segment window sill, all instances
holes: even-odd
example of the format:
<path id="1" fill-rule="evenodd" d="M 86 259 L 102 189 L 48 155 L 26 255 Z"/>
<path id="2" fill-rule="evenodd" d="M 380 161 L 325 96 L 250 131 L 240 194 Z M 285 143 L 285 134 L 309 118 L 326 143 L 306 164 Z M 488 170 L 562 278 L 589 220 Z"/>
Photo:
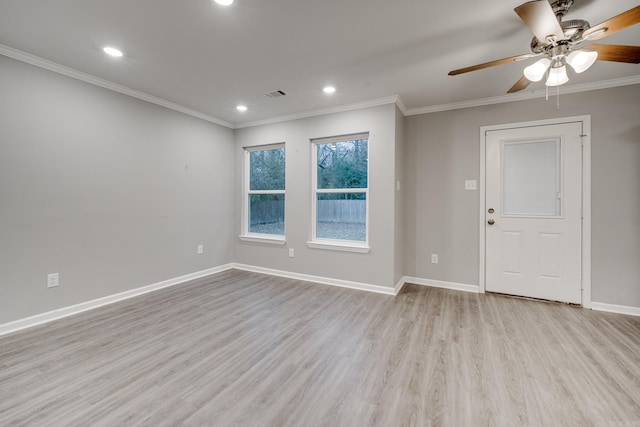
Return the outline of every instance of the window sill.
<path id="1" fill-rule="evenodd" d="M 364 244 L 358 245 L 360 244 L 333 242 L 309 241 L 308 240 L 307 245 L 309 248 L 330 250 L 346 252 L 365 253 L 369 253 L 371 249 L 368 245 Z"/>
<path id="2" fill-rule="evenodd" d="M 254 235 L 239 235 L 240 240 L 250 242 L 270 244 L 278 245 L 282 245 L 286 244 L 286 240 L 283 235 L 283 237 L 276 237 L 268 235 L 261 235 L 258 234 Z"/>

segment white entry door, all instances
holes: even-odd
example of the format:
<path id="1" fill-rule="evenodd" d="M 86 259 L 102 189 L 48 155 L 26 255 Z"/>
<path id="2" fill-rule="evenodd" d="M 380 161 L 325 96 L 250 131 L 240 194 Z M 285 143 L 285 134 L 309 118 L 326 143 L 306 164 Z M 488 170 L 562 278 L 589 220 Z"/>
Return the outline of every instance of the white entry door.
<path id="1" fill-rule="evenodd" d="M 581 304 L 582 296 L 581 272 L 582 268 L 581 244 L 582 232 L 582 163 L 582 122 L 575 122 L 489 131 L 486 134 L 486 202 L 485 223 L 486 291 Z"/>

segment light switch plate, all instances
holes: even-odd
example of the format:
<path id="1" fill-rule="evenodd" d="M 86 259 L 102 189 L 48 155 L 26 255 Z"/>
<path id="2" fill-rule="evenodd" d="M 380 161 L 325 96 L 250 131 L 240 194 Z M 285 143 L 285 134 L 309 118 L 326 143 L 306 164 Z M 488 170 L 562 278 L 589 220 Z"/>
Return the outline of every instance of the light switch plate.
<path id="1" fill-rule="evenodd" d="M 59 285 L 59 273 L 53 273 L 47 275 L 47 288 L 58 287 Z"/>
<path id="2" fill-rule="evenodd" d="M 475 180 L 465 180 L 465 190 L 476 190 L 477 188 L 477 181 Z"/>

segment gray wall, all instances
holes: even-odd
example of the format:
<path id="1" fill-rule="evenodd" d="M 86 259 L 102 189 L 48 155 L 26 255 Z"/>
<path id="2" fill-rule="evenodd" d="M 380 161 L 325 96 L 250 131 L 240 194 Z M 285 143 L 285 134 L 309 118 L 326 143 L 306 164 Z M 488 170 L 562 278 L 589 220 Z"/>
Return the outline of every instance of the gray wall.
<path id="1" fill-rule="evenodd" d="M 640 85 L 635 85 L 573 94 L 561 95 L 559 112 L 555 107 L 555 99 L 538 99 L 407 117 L 406 171 L 407 175 L 405 275 L 473 285 L 478 285 L 478 222 L 479 191 L 464 191 L 464 179 L 479 179 L 479 130 L 480 126 L 581 115 L 592 115 L 592 301 L 640 307 L 640 102 Z M 430 264 L 430 253 L 440 254 L 440 264 Z"/>
<path id="2" fill-rule="evenodd" d="M 236 130 L 235 164 L 240 172 L 244 167 L 244 147 L 284 142 L 286 146 L 286 246 L 241 241 L 237 236 L 241 230 L 240 214 L 235 216 L 235 261 L 244 264 L 324 277 L 389 287 L 394 286 L 394 245 L 395 113 L 395 104 L 381 106 L 348 112 L 332 114 Z M 369 236 L 371 252 L 366 254 L 308 248 L 306 243 L 310 238 L 311 212 L 311 139 L 355 133 L 370 132 L 369 146 L 370 230 Z M 242 173 L 237 173 L 235 185 L 237 213 L 241 212 L 243 188 Z M 295 248 L 295 258 L 288 258 L 288 248 Z"/>
<path id="3" fill-rule="evenodd" d="M 391 287 L 404 275 L 465 284 L 478 284 L 478 191 L 464 191 L 465 179 L 479 179 L 479 130 L 480 126 L 588 114 L 592 115 L 592 293 L 593 301 L 639 307 L 640 295 L 640 85 L 561 96 L 561 111 L 555 111 L 555 100 L 539 99 L 402 118 L 394 104 L 232 131 L 228 129 L 51 72 L 0 56 L 0 301 L 0 324 L 235 261 L 256 266 Z M 361 254 L 308 248 L 311 199 L 310 139 L 370 131 L 370 254 Z M 286 246 L 279 246 L 239 241 L 244 147 L 280 142 L 287 143 Z M 61 287 L 46 289 L 46 274 L 60 272 Z M 430 253 L 440 254 L 440 264 L 430 264 Z M 205 255 L 195 255 L 197 244 L 205 245 Z M 288 248 L 295 248 L 296 258 L 288 258 Z"/>
<path id="4" fill-rule="evenodd" d="M 5 57 L 0 55 L 0 323 L 6 322 L 139 287 L 223 264 L 232 261 L 231 231 L 234 217 L 233 202 L 233 132 L 228 129 Z M 46 289 L 46 275 L 55 272 L 60 272 L 60 288 Z M 204 244 L 205 254 L 196 256 L 196 244 Z"/>
<path id="5" fill-rule="evenodd" d="M 405 249 L 405 232 L 404 213 L 406 205 L 405 194 L 406 177 L 404 165 L 406 161 L 405 156 L 406 120 L 400 111 L 396 106 L 395 113 L 395 123 L 396 129 L 395 138 L 395 182 L 400 184 L 400 188 L 395 189 L 394 233 L 395 242 L 394 263 L 394 282 L 396 283 L 405 275 L 404 271 Z"/>

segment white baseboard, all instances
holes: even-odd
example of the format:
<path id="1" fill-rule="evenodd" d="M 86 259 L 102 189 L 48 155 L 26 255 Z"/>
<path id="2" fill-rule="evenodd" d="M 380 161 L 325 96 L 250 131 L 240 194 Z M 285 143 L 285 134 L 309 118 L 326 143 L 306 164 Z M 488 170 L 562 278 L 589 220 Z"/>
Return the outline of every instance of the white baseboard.
<path id="1" fill-rule="evenodd" d="M 176 285 L 231 269 L 235 269 L 305 281 L 334 286 L 389 295 L 397 295 L 406 283 L 477 293 L 481 291 L 478 286 L 424 279 L 412 277 L 402 277 L 393 288 L 382 286 L 305 274 L 235 263 L 230 263 L 224 265 L 192 273 L 153 284 L 93 300 L 39 314 L 0 325 L 0 336 L 80 313 L 157 290 Z M 640 308 L 616 306 L 605 304 L 594 303 L 594 309 L 598 310 L 640 315 Z"/>
<path id="2" fill-rule="evenodd" d="M 394 295 L 398 295 L 402 289 L 406 282 L 406 277 L 404 276 L 399 279 L 394 288 Z"/>
<path id="3" fill-rule="evenodd" d="M 640 307 L 617 305 L 595 302 L 591 302 L 591 309 L 597 311 L 609 312 L 614 313 L 630 315 L 635 316 L 640 316 Z"/>
<path id="4" fill-rule="evenodd" d="M 434 287 L 452 290 L 462 291 L 476 293 L 481 293 L 480 287 L 476 285 L 471 285 L 458 283 L 427 279 L 412 277 L 408 277 L 403 277 L 404 283 L 409 283 L 418 285 Z"/>
<path id="5" fill-rule="evenodd" d="M 231 269 L 235 269 L 276 276 L 335 286 L 389 295 L 397 295 L 406 283 L 474 293 L 481 293 L 479 286 L 404 276 L 400 279 L 393 288 L 369 284 L 285 271 L 236 263 L 230 263 L 224 265 L 192 273 L 116 294 L 69 306 L 3 324 L 0 324 L 0 336 L 80 313 L 167 287 L 176 285 Z M 604 303 L 592 302 L 592 310 L 636 316 L 640 316 L 640 307 L 616 305 Z"/>
<path id="6" fill-rule="evenodd" d="M 217 273 L 228 270 L 232 268 L 232 264 L 224 265 L 188 274 L 153 284 L 96 299 L 32 316 L 3 324 L 0 324 L 0 336 L 69 316 L 77 314 L 103 306 L 134 297 L 164 288 L 176 285 Z"/>
<path id="7" fill-rule="evenodd" d="M 232 267 L 236 269 L 281 277 L 294 279 L 346 288 L 366 291 L 390 295 L 395 295 L 395 290 L 394 288 L 357 282 L 348 281 L 337 279 L 279 270 L 255 266 L 233 263 Z"/>

